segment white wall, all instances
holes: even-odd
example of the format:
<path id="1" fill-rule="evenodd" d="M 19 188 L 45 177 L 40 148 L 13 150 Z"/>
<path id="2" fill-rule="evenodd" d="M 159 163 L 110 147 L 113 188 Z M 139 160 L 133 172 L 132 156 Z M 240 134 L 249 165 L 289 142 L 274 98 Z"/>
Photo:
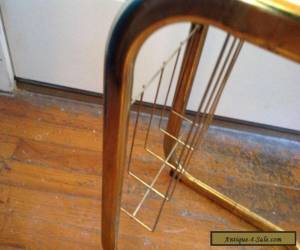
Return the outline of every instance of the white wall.
<path id="1" fill-rule="evenodd" d="M 230 77 L 217 110 L 217 114 L 224 116 L 245 120 L 278 126 L 293 129 L 300 130 L 300 114 L 299 110 L 300 104 L 300 65 L 247 43 L 246 43 L 243 48 L 236 64 Z M 204 88 L 200 84 L 208 81 L 207 80 L 215 59 L 216 49 L 220 45 L 224 35 L 219 31 L 213 30 L 209 35 L 200 68 L 197 78 L 200 83 L 196 85 L 191 99 L 192 101 L 190 107 L 195 107 L 197 96 Z"/>
<path id="2" fill-rule="evenodd" d="M 122 1 L 110 0 L 23 0 L 0 0 L 16 75 L 19 77 L 62 85 L 97 92 L 103 92 L 103 70 L 104 50 L 108 32 L 114 17 L 122 5 Z M 300 117 L 298 109 L 300 105 L 300 65 L 292 62 L 248 44 L 245 44 L 233 73 L 230 78 L 220 105 L 216 114 L 229 117 L 300 130 Z M 138 58 L 136 69 L 134 92 L 149 79 L 152 74 L 159 66 L 161 62 L 176 46 L 178 41 L 184 38 L 188 30 L 188 24 L 181 24 L 177 26 L 168 27 L 158 32 L 146 42 Z M 208 36 L 206 46 L 197 77 L 189 108 L 195 109 L 204 85 L 208 78 L 224 36 L 223 32 L 212 29 Z M 153 98 L 155 85 L 146 96 L 146 100 Z M 166 83 L 162 91 L 166 92 Z"/>
<path id="3" fill-rule="evenodd" d="M 293 129 L 300 130 L 300 65 L 257 47 L 247 43 L 245 43 L 237 62 L 229 79 L 217 110 L 216 114 L 222 116 Z M 168 27 L 158 32 L 146 42 L 142 51 L 138 58 L 138 62 L 136 71 L 134 92 L 137 93 L 141 86 L 151 78 L 151 74 L 161 65 L 163 58 L 170 54 L 172 49 L 176 48 L 178 41 L 186 36 L 188 27 L 185 23 L 178 26 Z M 225 37 L 225 32 L 215 28 L 210 28 L 194 84 L 188 108 L 196 111 L 208 80 Z M 146 93 L 145 99 L 150 101 L 154 99 L 154 91 L 157 86 L 158 79 L 157 79 Z M 166 94 L 169 76 L 163 79 L 162 94 L 159 95 L 159 103 L 163 103 L 162 97 Z M 172 68 L 172 62 L 167 71 L 167 75 L 170 76 Z M 149 51 L 154 54 L 150 56 Z"/>
<path id="4" fill-rule="evenodd" d="M 1 0 L 0 3 L 3 11 L 4 21 L 8 36 L 16 76 L 24 78 L 58 84 L 91 91 L 102 92 L 102 88 L 104 48 L 111 23 L 122 4 L 122 1 L 100 0 L 7 0 Z"/>

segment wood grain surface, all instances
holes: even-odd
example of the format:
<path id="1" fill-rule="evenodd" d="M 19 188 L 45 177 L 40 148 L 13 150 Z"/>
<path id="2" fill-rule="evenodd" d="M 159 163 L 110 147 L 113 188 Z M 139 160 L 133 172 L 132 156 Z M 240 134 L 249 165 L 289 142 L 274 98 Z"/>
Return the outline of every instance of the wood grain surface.
<path id="1" fill-rule="evenodd" d="M 101 105 L 89 104 L 20 91 L 14 97 L 0 96 L 0 250 L 39 249 L 101 249 L 101 242 L 100 238 L 102 154 L 101 144 L 102 138 L 102 109 Z M 121 227 L 119 249 L 172 249 L 209 249 L 209 235 L 211 230 L 254 230 L 251 226 L 219 206 L 180 183 L 171 202 L 167 204 L 156 232 L 152 233 L 148 232 L 125 215 L 121 214 Z M 250 164 L 255 164 L 252 157 L 244 157 L 240 164 L 236 164 L 235 150 L 239 141 L 228 138 L 228 151 L 220 151 L 220 142 L 213 133 L 202 157 L 195 158 L 193 164 L 204 166 L 199 170 L 204 179 L 214 180 L 214 185 L 239 198 L 251 206 L 255 199 L 255 208 L 260 206 L 271 214 L 273 207 L 269 207 L 267 201 L 255 198 L 260 189 L 254 177 L 269 178 L 265 169 L 257 167 L 256 171 L 248 173 L 248 177 L 241 175 L 238 169 L 247 169 Z M 279 212 L 285 211 L 285 216 L 270 216 L 283 226 L 299 231 L 299 221 L 292 216 L 299 215 L 299 189 L 285 189 L 281 186 L 290 184 L 283 169 L 277 183 L 283 184 L 279 187 L 272 186 L 275 202 L 278 197 L 280 203 Z M 147 178 L 157 169 L 152 164 L 153 160 L 145 155 L 138 147 L 135 157 L 136 166 L 148 166 L 148 168 L 137 167 L 138 174 Z M 137 184 L 131 184 L 124 189 L 124 199 L 131 207 L 144 192 Z M 299 180 L 299 151 L 290 151 L 289 156 L 293 155 L 293 168 L 284 160 L 289 176 Z M 158 202 L 154 195 L 143 209 L 146 217 L 151 215 Z M 224 162 L 238 177 L 230 182 L 218 162 Z M 163 186 L 170 178 L 166 172 L 157 185 Z M 153 133 L 152 140 L 159 145 L 160 135 Z M 137 136 L 138 144 L 142 145 L 142 135 Z M 242 249 L 254 249 L 253 247 L 243 247 Z M 212 249 L 226 249 L 219 246 Z M 262 246 L 255 249 L 265 249 Z M 251 188 L 256 184 L 256 189 Z"/>

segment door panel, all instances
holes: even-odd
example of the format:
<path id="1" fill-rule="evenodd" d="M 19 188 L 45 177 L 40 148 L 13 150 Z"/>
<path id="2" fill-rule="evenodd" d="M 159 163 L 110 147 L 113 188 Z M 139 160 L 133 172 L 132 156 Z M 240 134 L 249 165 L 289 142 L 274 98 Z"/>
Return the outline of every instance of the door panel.
<path id="1" fill-rule="evenodd" d="M 112 21 L 122 4 L 122 1 L 86 0 L 53 0 L 49 1 L 43 0 L 27 0 L 23 1 L 15 0 L 4 0 L 1 7 L 3 12 L 5 24 L 8 36 L 16 76 L 27 79 L 34 80 L 102 93 L 103 63 L 105 44 Z"/>

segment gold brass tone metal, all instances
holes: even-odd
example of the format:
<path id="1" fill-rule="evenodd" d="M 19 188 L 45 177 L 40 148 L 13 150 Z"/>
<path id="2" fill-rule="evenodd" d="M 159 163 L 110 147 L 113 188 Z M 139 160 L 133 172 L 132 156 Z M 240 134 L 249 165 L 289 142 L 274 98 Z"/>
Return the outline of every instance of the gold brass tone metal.
<path id="1" fill-rule="evenodd" d="M 163 112 L 166 107 L 166 105 L 174 78 L 181 50 L 182 50 L 184 45 L 186 44 L 184 62 L 192 52 L 196 52 L 198 58 L 191 64 L 196 66 L 192 68 L 194 73 L 200 57 L 200 53 L 202 49 L 204 39 L 202 34 L 207 31 L 205 27 L 197 25 L 192 25 L 188 37 L 181 42 L 179 46 L 163 64 L 159 71 L 150 80 L 147 84 L 143 85 L 142 89 L 143 91 L 140 95 L 140 100 L 136 116 L 129 155 L 128 166 L 128 174 L 147 187 L 147 189 L 143 197 L 133 212 L 130 212 L 124 208 L 121 209 L 123 211 L 137 222 L 148 230 L 154 231 L 156 227 L 164 205 L 166 201 L 170 200 L 169 190 L 164 194 L 154 188 L 154 186 L 162 172 L 167 166 L 174 170 L 177 168 L 171 164 L 170 164 L 172 156 L 174 159 L 174 154 L 179 144 L 183 144 L 191 150 L 193 149 L 182 142 L 181 138 L 174 137 L 161 128 L 161 123 L 163 116 Z M 161 161 L 161 165 L 156 175 L 150 183 L 145 182 L 142 178 L 133 173 L 130 166 L 139 120 L 140 114 L 140 108 L 143 100 L 144 92 L 155 80 L 157 75 L 158 79 L 158 85 L 156 91 L 146 132 L 144 147 L 146 153 L 148 153 Z M 159 125 L 161 131 L 170 138 L 174 139 L 176 141 L 167 149 L 170 149 L 165 158 L 160 156 L 154 152 L 148 147 L 150 131 L 154 117 L 154 111 L 156 107 L 157 100 L 160 90 L 166 66 L 175 56 L 175 61 L 166 97 L 164 103 L 164 109 L 161 110 Z M 147 198 L 151 191 L 155 193 L 162 198 L 162 201 L 157 216 L 153 225 L 151 226 L 140 220 L 137 216 L 143 204 Z M 169 186 L 174 182 L 171 178 Z M 193 79 L 189 80 L 191 84 Z M 184 72 L 182 68 L 180 72 Z M 183 80 L 181 76 L 181 81 Z"/>
<path id="2" fill-rule="evenodd" d="M 247 208 L 240 204 L 236 202 L 230 198 L 204 183 L 199 180 L 186 171 L 181 177 L 181 181 L 196 191 L 204 195 L 218 204 L 223 207 L 227 209 L 234 214 L 238 216 L 252 225 L 259 229 L 266 231 L 285 231 L 283 229 L 264 218 L 253 212 Z M 287 249 L 296 250 L 300 249 L 300 245 L 299 242 L 296 242 L 296 246 L 287 246 Z"/>
<path id="3" fill-rule="evenodd" d="M 225 40 L 215 66 L 205 90 L 202 98 L 199 105 L 197 113 L 195 116 L 190 129 L 186 138 L 185 144 L 190 144 L 194 148 L 198 148 L 204 138 L 206 132 L 211 122 L 222 93 L 228 78 L 236 60 L 243 44 L 241 40 L 236 47 L 237 40 L 235 37 L 232 41 L 226 56 L 224 60 L 223 57 L 230 38 L 230 35 L 228 34 Z M 176 179 L 178 180 L 181 174 L 185 172 L 188 168 L 189 164 L 193 151 L 183 148 L 180 153 L 178 159 L 174 159 L 174 163 L 176 164 L 178 169 L 181 169 L 177 175 L 176 173 Z M 220 64 L 223 59 L 223 65 L 222 65 L 220 71 L 219 68 Z M 178 121 L 176 125 L 181 127 L 180 121 Z M 193 131 L 196 123 L 198 126 L 194 132 Z M 214 80 L 217 72 L 218 70 L 218 75 L 216 80 Z M 168 128 L 172 127 L 172 124 L 168 124 Z M 202 111 L 202 115 L 200 115 Z"/>
<path id="4" fill-rule="evenodd" d="M 168 146 L 167 155 L 161 158 L 162 167 L 168 166 L 176 172 L 185 183 L 204 193 L 209 197 L 254 225 L 262 229 L 281 230 L 270 222 L 256 215 L 250 211 L 202 183 L 189 174 L 187 170 L 192 153 L 192 149 L 200 145 L 204 137 L 225 86 L 228 77 L 244 41 L 250 42 L 268 50 L 272 51 L 300 63 L 300 17 L 299 12 L 283 1 L 251 0 L 235 0 L 229 1 L 209 0 L 152 0 L 150 1 L 129 1 L 122 14 L 117 21 L 112 31 L 106 53 L 105 68 L 105 105 L 103 153 L 102 216 L 102 244 L 104 250 L 110 250 L 117 249 L 117 245 L 121 199 L 121 194 L 126 163 L 126 150 L 130 105 L 136 98 L 131 99 L 134 62 L 140 48 L 146 39 L 156 30 L 168 24 L 180 22 L 189 22 L 202 27 L 215 26 L 224 30 L 234 36 L 231 43 L 232 49 L 222 67 L 224 66 L 223 74 L 219 75 L 215 83 L 208 84 L 215 95 L 209 94 L 201 106 L 199 113 L 205 114 L 190 123 L 195 128 L 190 135 L 185 138 L 165 131 L 178 139 L 172 139 L 175 151 L 178 145 L 182 145 L 182 157 L 174 158 L 177 162 L 175 166 L 169 162 L 173 153 Z M 167 191 L 167 195 L 160 194 L 164 203 L 171 193 Z M 153 185 L 147 183 L 148 190 L 154 191 Z M 156 78 L 163 72 L 163 66 L 154 77 Z M 140 208 L 140 205 L 134 212 L 136 216 Z M 168 186 L 168 191 L 173 189 L 172 184 Z M 134 220 L 144 223 L 135 216 Z M 182 122 L 182 118 L 174 118 Z M 175 56 L 182 50 L 178 49 Z M 180 108 L 178 114 L 182 115 Z"/>
<path id="5" fill-rule="evenodd" d="M 178 78 L 175 94 L 173 99 L 172 110 L 169 115 L 168 123 L 164 143 L 164 149 L 165 155 L 168 155 L 170 151 L 173 147 L 180 132 L 182 124 L 182 113 L 185 111 L 193 84 L 195 76 L 197 70 L 204 44 L 207 32 L 208 26 L 202 26 L 200 30 L 190 39 L 185 51 L 181 67 L 180 74 Z M 174 153 L 169 162 L 173 165 L 177 165 Z M 191 29 L 192 31 L 195 25 L 191 25 Z M 188 144 L 183 142 L 184 145 Z"/>
<path id="6" fill-rule="evenodd" d="M 261 2 L 264 5 L 266 5 L 281 11 L 289 15 L 292 15 L 299 18 L 300 14 L 300 4 L 298 0 L 260 0 L 257 2 Z"/>

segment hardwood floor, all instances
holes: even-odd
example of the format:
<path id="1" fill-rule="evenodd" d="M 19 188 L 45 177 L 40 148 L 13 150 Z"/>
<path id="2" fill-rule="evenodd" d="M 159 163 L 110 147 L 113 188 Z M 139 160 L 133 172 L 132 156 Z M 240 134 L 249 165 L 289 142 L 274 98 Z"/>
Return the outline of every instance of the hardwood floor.
<path id="1" fill-rule="evenodd" d="M 60 98 L 30 93 L 23 90 L 13 97 L 0 95 L 0 249 L 58 249 L 101 249 L 100 231 L 102 142 L 102 107 L 94 104 L 83 103 Z M 246 155 L 238 147 L 243 148 L 242 140 L 230 140 L 228 132 L 222 135 L 224 140 L 219 140 L 222 130 L 212 130 L 209 142 L 203 149 L 202 158 L 196 157 L 196 163 L 204 166 L 195 171 L 213 185 L 267 216 L 287 229 L 300 231 L 300 152 L 298 142 L 290 145 L 285 142 L 276 148 L 269 150 L 274 141 L 270 141 L 264 156 L 265 162 L 253 163 L 253 158 L 257 161 L 263 158 Z M 138 249 L 247 249 L 266 249 L 262 247 L 209 247 L 211 230 L 254 230 L 252 226 L 180 183 L 177 188 L 172 201 L 167 203 L 156 232 L 150 233 L 124 214 L 121 215 L 121 225 L 119 249 L 133 250 Z M 130 208 L 145 191 L 133 182 L 124 187 L 124 201 Z M 276 195 L 272 195 L 273 204 L 257 199 L 255 195 L 265 189 L 258 187 L 258 176 L 263 177 L 261 185 L 275 181 L 279 186 L 270 185 Z M 136 171 L 147 179 L 154 171 L 154 167 L 140 169 L 142 165 L 148 166 L 150 159 L 138 151 L 135 157 Z M 150 216 L 157 205 L 157 199 L 153 196 L 144 208 L 145 216 Z M 237 178 L 225 178 L 226 173 L 220 167 L 223 162 Z M 271 160 L 265 164 L 268 155 L 271 159 L 275 149 L 280 163 Z M 159 182 L 159 188 L 170 179 L 167 172 Z M 279 170 L 271 176 L 272 170 L 267 168 L 275 164 Z M 228 150 L 224 150 L 226 135 L 229 143 Z M 259 165 L 267 165 L 260 171 Z M 234 152 L 239 153 L 237 157 L 232 156 Z M 285 164 L 288 175 L 283 170 Z M 248 143 L 254 141 L 247 137 Z M 284 152 L 284 145 L 288 148 Z M 242 175 L 246 171 L 246 178 Z"/>

